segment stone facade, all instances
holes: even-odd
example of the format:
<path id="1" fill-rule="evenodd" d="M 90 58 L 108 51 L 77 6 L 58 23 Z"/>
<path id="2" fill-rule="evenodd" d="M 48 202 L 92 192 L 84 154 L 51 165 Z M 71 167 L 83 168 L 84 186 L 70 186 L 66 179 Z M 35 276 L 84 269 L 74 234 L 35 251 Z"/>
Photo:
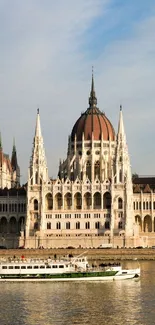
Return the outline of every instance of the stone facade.
<path id="1" fill-rule="evenodd" d="M 15 147 L 13 148 L 14 158 L 11 163 L 17 167 L 7 175 L 8 183 L 1 183 L 1 188 L 7 187 L 11 189 L 0 190 L 4 193 L 0 195 L 0 224 L 1 244 L 10 247 L 23 246 L 27 248 L 48 247 L 97 247 L 102 244 L 122 247 L 151 246 L 155 244 L 155 178 L 142 178 L 135 176 L 133 180 L 124 126 L 122 108 L 120 107 L 118 130 L 116 136 L 113 126 L 106 116 L 97 108 L 97 100 L 94 87 L 93 75 L 88 109 L 79 117 L 74 126 L 68 141 L 67 158 L 59 163 L 58 177 L 55 181 L 49 178 L 44 146 L 40 122 L 40 115 L 38 109 L 34 139 L 28 174 L 28 181 L 25 187 L 19 188 L 19 167 L 18 167 Z"/>

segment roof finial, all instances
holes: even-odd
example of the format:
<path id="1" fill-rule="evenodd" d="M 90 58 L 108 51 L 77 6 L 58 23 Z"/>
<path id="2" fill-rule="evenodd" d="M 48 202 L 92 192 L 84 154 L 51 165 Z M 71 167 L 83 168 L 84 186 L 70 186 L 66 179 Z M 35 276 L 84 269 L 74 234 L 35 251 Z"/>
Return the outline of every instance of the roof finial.
<path id="1" fill-rule="evenodd" d="M 94 81 L 94 68 L 92 65 L 92 77 L 91 90 L 89 99 L 89 103 L 90 107 L 96 106 L 97 104 L 97 100 L 95 92 Z"/>

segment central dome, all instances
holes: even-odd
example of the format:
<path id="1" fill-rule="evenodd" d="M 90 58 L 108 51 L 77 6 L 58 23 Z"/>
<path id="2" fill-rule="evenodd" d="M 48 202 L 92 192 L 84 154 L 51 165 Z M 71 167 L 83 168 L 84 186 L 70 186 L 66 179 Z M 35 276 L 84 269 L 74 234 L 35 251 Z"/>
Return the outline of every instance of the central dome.
<path id="1" fill-rule="evenodd" d="M 77 141 L 82 141 L 82 137 L 84 133 L 84 140 L 91 140 L 93 135 L 94 140 L 101 140 L 103 134 L 103 140 L 106 141 L 110 141 L 108 140 L 114 141 L 115 139 L 115 132 L 113 127 L 111 123 L 104 113 L 102 113 L 96 105 L 97 105 L 97 100 L 94 88 L 94 83 L 93 74 L 92 76 L 92 82 L 91 91 L 89 99 L 89 107 L 80 117 L 76 122 L 72 130 L 71 135 L 71 140 L 74 141 L 76 135 L 76 137 Z"/>

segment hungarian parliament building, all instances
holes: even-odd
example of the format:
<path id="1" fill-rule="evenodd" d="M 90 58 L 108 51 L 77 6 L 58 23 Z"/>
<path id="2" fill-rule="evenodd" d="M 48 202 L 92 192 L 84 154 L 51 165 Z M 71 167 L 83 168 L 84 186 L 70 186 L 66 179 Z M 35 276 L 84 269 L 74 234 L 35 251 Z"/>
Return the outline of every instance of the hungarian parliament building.
<path id="1" fill-rule="evenodd" d="M 24 186 L 20 186 L 20 169 L 18 165 L 16 147 L 14 142 L 11 159 L 3 152 L 2 142 L 0 138 L 0 247 L 13 248 L 21 247 L 28 248 L 64 248 L 69 247 L 74 248 L 119 247 L 150 247 L 155 244 L 155 177 L 141 177 L 132 174 L 123 119 L 122 109 L 120 106 L 118 129 L 116 133 L 108 117 L 97 107 L 97 99 L 94 86 L 94 78 L 92 74 L 92 81 L 88 107 L 75 122 L 68 140 L 67 157 L 59 163 L 57 179 L 50 179 L 48 172 L 45 150 L 41 129 L 39 108 L 37 114 L 33 146 L 28 171 L 28 180 Z"/>

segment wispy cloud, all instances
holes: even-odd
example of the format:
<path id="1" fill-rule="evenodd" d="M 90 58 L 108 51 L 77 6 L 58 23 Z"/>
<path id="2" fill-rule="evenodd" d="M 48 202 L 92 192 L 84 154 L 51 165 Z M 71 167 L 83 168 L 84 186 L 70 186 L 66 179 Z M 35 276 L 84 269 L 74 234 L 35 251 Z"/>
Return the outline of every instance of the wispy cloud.
<path id="1" fill-rule="evenodd" d="M 66 157 L 67 140 L 74 123 L 82 111 L 87 108 L 90 84 L 91 64 L 95 65 L 95 81 L 99 107 L 104 110 L 117 129 L 119 105 L 124 104 L 124 117 L 133 170 L 145 174 L 155 173 L 154 163 L 155 153 L 152 149 L 152 140 L 154 136 L 155 102 L 154 94 L 155 74 L 155 44 L 154 40 L 155 18 L 155 6 L 152 0 L 147 5 L 145 0 L 135 1 L 110 0 L 64 1 L 60 0 L 54 1 L 29 0 L 25 2 L 18 0 L 0 0 L 0 42 L 1 46 L 0 57 L 0 119 L 4 150 L 11 152 L 12 139 L 15 135 L 23 179 L 25 180 L 30 157 L 35 124 L 36 112 L 37 107 L 40 106 L 41 120 L 50 176 L 56 176 L 59 158 Z"/>

